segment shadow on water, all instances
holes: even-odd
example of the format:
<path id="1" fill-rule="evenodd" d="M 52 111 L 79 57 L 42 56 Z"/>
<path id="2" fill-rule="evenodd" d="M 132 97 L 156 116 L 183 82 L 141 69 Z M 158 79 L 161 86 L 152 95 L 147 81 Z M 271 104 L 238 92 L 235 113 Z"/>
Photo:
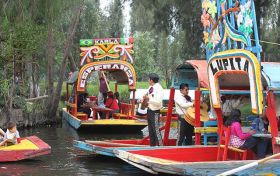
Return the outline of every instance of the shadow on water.
<path id="1" fill-rule="evenodd" d="M 6 176 L 15 175 L 64 175 L 94 175 L 98 176 L 117 175 L 128 176 L 130 175 L 141 176 L 150 175 L 118 159 L 109 157 L 96 156 L 79 150 L 73 147 L 73 140 L 86 140 L 84 139 L 93 140 L 119 139 L 142 138 L 141 134 L 111 134 L 89 133 L 83 130 L 78 132 L 72 128 L 64 121 L 63 121 L 62 125 L 57 127 L 34 128 L 28 129 L 20 130 L 20 134 L 22 137 L 36 135 L 47 143 L 52 147 L 52 152 L 48 155 L 18 162 L 4 163 L 0 163 L 0 175 Z"/>

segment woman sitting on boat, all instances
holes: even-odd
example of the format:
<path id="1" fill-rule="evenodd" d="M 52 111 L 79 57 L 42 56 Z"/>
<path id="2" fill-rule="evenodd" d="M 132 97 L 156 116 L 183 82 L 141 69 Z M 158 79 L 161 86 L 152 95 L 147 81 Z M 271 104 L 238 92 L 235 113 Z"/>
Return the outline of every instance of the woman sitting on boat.
<path id="1" fill-rule="evenodd" d="M 243 133 L 241 126 L 241 113 L 239 109 L 233 109 L 230 114 L 229 118 L 226 120 L 225 125 L 226 126 L 230 126 L 231 128 L 230 144 L 229 145 L 234 147 L 237 148 L 244 149 L 242 150 L 249 149 L 253 149 L 253 151 L 257 154 L 258 158 L 262 158 L 265 157 L 265 153 L 261 143 L 258 139 L 252 136 L 252 135 L 256 133 L 256 130 L 251 129 L 249 132 L 245 133 Z"/>
<path id="2" fill-rule="evenodd" d="M 108 98 L 105 103 L 106 108 L 108 108 L 112 109 L 112 112 L 110 115 L 111 118 L 112 114 L 113 113 L 118 113 L 119 111 L 119 107 L 118 102 L 114 95 L 112 91 L 109 91 L 108 94 Z"/>

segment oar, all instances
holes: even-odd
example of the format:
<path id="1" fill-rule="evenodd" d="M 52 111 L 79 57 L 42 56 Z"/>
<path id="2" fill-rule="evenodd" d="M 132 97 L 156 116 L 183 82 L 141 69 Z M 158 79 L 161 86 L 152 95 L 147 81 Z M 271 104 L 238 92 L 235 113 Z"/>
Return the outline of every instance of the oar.
<path id="1" fill-rule="evenodd" d="M 105 81 L 106 85 L 108 89 L 108 91 L 111 91 L 107 81 L 107 79 L 104 73 L 105 72 L 101 72 L 101 74 L 102 74 Z"/>
<path id="2" fill-rule="evenodd" d="M 226 176 L 231 175 L 237 172 L 242 171 L 249 168 L 256 166 L 263 163 L 276 157 L 280 157 L 280 153 L 276 153 L 276 154 L 270 156 L 256 161 L 245 165 L 231 170 L 224 172 L 220 174 L 217 175 L 220 176 Z"/>

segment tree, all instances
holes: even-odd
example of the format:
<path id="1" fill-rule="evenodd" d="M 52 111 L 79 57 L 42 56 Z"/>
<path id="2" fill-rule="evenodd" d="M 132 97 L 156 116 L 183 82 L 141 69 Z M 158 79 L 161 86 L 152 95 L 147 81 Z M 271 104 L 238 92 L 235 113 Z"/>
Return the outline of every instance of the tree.
<path id="1" fill-rule="evenodd" d="M 109 12 L 108 23 L 107 22 L 109 29 L 109 33 L 110 37 L 118 38 L 123 36 L 123 27 L 124 29 L 123 20 L 123 15 L 122 13 L 123 5 L 121 1 L 122 0 L 113 0 L 113 3 L 110 4 Z M 107 25 L 103 26 L 105 27 L 106 26 L 107 28 Z"/>

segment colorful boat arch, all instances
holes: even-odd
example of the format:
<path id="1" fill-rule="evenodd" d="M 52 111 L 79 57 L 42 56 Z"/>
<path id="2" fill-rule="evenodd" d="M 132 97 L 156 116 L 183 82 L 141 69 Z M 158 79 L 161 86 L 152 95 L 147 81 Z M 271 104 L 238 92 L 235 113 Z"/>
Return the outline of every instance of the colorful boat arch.
<path id="1" fill-rule="evenodd" d="M 216 53 L 209 59 L 208 66 L 207 71 L 208 69 L 208 74 L 210 87 L 211 101 L 214 108 L 221 108 L 220 100 L 219 81 L 219 77 L 224 74 L 247 74 L 249 78 L 250 89 L 252 109 L 252 112 L 256 114 L 262 114 L 263 108 L 263 96 L 262 91 L 263 89 L 261 79 L 261 68 L 260 64 L 258 60 L 254 54 L 246 50 L 240 49 L 234 49 Z"/>
<path id="2" fill-rule="evenodd" d="M 113 70 L 120 70 L 124 72 L 126 76 L 127 76 L 129 89 L 132 90 L 136 89 L 136 74 L 133 66 L 129 63 L 125 61 L 119 60 L 110 60 L 108 61 L 92 62 L 85 65 L 80 69 L 77 84 L 77 91 L 82 92 L 84 92 L 85 91 L 87 78 L 90 74 L 91 72 L 95 71 L 108 70 L 112 71 Z"/>

